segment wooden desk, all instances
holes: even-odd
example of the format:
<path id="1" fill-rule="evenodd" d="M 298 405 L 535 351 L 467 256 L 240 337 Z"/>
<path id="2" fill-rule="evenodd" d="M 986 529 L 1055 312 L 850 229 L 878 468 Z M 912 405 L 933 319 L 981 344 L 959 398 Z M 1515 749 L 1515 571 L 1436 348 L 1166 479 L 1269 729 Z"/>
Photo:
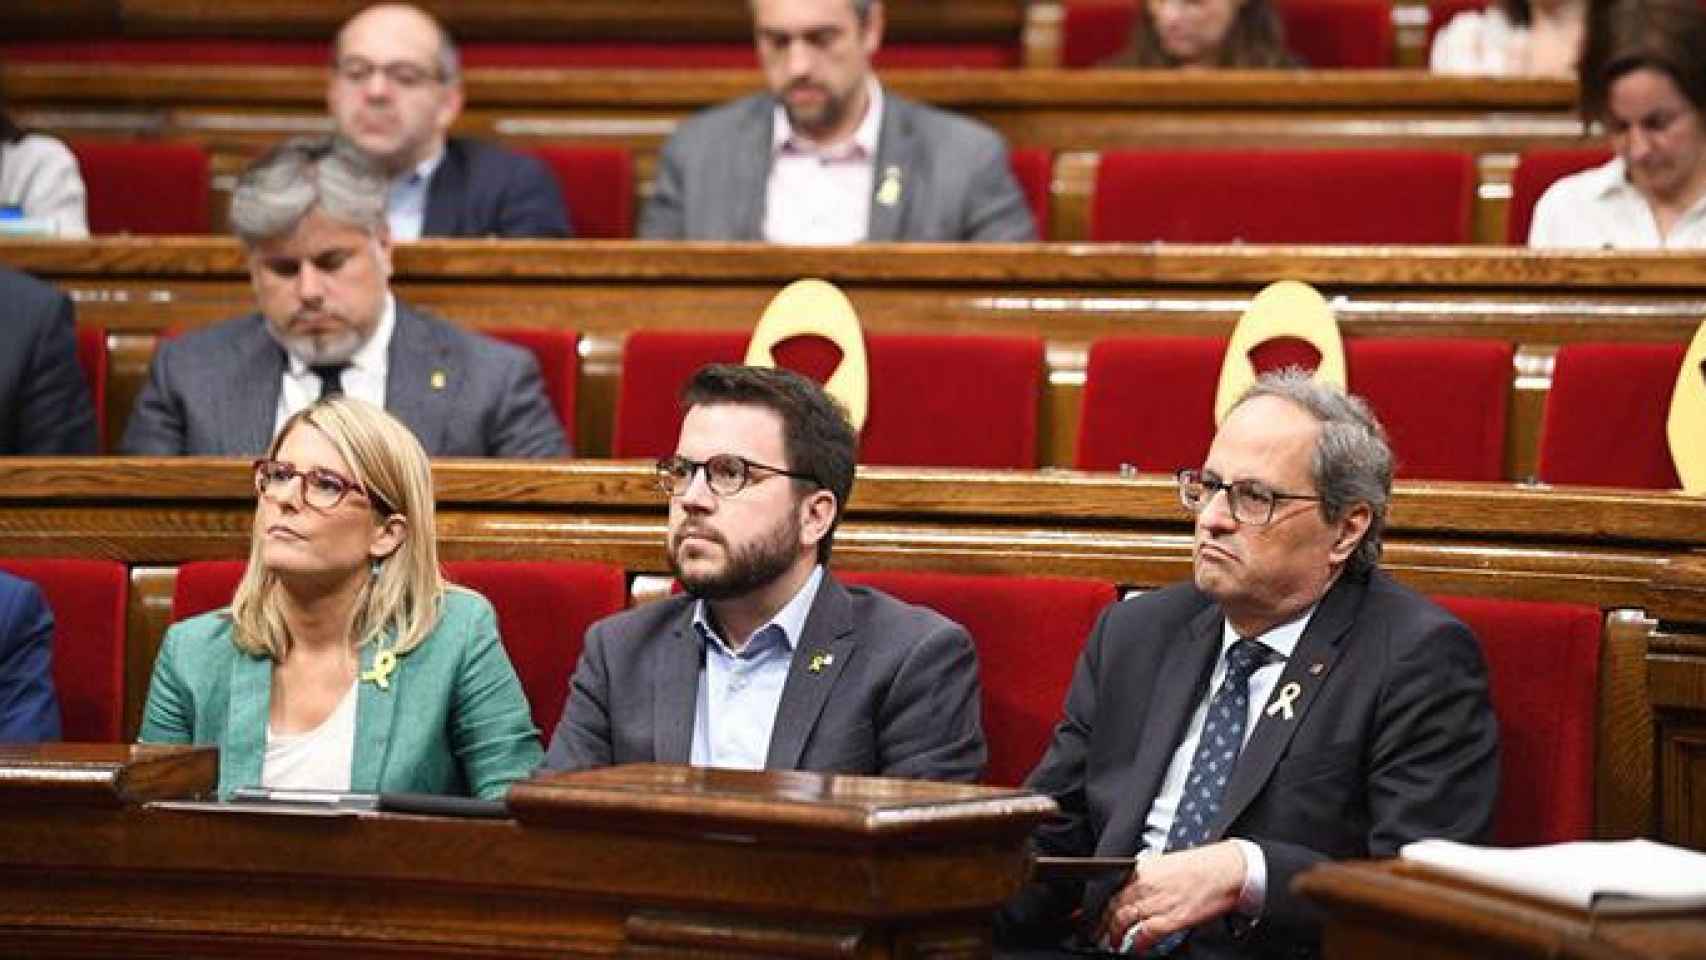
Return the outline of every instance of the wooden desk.
<path id="1" fill-rule="evenodd" d="M 132 747 L 72 748 L 41 747 L 36 779 L 45 791 L 71 766 L 63 754 L 76 748 L 90 784 L 85 801 L 32 802 L 26 789 L 0 794 L 0 953 L 12 956 L 540 957 L 680 954 L 708 950 L 727 957 L 977 957 L 989 954 L 989 916 L 1025 875 L 1024 837 L 1055 808 L 1048 798 L 1010 790 L 882 779 L 643 766 L 599 770 L 519 785 L 511 793 L 512 820 L 473 820 L 377 813 L 330 817 L 207 811 L 160 802 L 112 806 L 113 783 L 127 774 Z M 0 776 L 27 782 L 31 758 L 0 754 Z M 204 762 L 203 790 L 212 784 L 212 765 Z"/>
<path id="2" fill-rule="evenodd" d="M 1330 864 L 1310 869 L 1295 880 L 1295 889 L 1319 903 L 1326 913 L 1325 956 L 1330 960 L 1361 960 L 1372 957 L 1402 957 L 1411 960 L 1461 960 L 1531 958 L 1535 960 L 1699 960 L 1706 957 L 1706 910 L 1686 916 L 1590 919 L 1587 915 L 1449 877 L 1397 861 Z"/>

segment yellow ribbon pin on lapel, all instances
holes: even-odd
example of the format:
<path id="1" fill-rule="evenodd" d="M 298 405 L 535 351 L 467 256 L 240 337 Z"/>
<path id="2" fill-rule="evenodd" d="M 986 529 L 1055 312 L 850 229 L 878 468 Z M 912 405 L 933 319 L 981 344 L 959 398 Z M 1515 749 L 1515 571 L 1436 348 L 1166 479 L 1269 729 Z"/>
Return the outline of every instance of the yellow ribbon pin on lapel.
<path id="1" fill-rule="evenodd" d="M 384 650 L 375 655 L 372 669 L 362 673 L 360 679 L 364 681 L 372 681 L 379 690 L 389 690 L 389 677 L 395 670 L 397 666 L 397 658 L 394 652 L 390 650 Z"/>

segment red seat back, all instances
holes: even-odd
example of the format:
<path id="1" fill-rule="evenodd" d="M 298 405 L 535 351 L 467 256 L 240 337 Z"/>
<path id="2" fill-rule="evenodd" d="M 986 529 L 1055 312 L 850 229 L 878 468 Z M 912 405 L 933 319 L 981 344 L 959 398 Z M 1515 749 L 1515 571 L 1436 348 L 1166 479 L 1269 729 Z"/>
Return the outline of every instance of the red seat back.
<path id="1" fill-rule="evenodd" d="M 546 394 L 571 443 L 575 436 L 578 365 L 578 333 L 568 330 L 533 328 L 500 328 L 488 328 L 482 332 L 496 339 L 527 349 L 533 354 L 539 366 Z"/>
<path id="2" fill-rule="evenodd" d="M 125 684 L 125 638 L 128 577 L 125 565 L 107 560 L 41 559 L 0 559 L 0 569 L 37 584 L 54 615 L 53 678 L 61 715 L 62 739 L 68 742 L 121 742 L 124 738 Z"/>
<path id="3" fill-rule="evenodd" d="M 1043 369 L 1043 345 L 1036 337 L 871 334 L 866 337 L 871 389 L 868 416 L 860 441 L 860 463 L 899 465 L 1030 468 L 1036 464 L 1037 420 Z M 738 362 L 744 354 L 747 335 L 739 332 L 640 332 L 629 335 L 625 346 L 613 450 L 618 458 L 657 457 L 673 451 L 681 419 L 677 399 L 682 385 L 706 362 Z M 791 362 L 790 351 L 801 337 L 777 348 L 781 364 L 820 377 L 834 366 Z M 810 354 L 817 338 L 805 338 L 798 351 Z"/>
<path id="4" fill-rule="evenodd" d="M 632 156 L 626 148 L 603 146 L 542 145 L 531 147 L 524 151 L 538 157 L 550 168 L 559 185 L 576 238 L 591 239 L 627 239 L 633 237 L 633 212 L 634 180 Z"/>
<path id="5" fill-rule="evenodd" d="M 210 192 L 209 158 L 205 150 L 197 144 L 135 141 L 115 142 L 75 141 L 69 144 L 77 159 L 87 191 L 88 224 L 92 234 L 130 233 L 137 234 L 201 234 L 210 232 L 209 198 Z"/>
<path id="6" fill-rule="evenodd" d="M 1286 45 L 1310 68 L 1382 68 L 1394 65 L 1395 33 L 1389 0 L 1274 0 L 1283 23 Z M 1067 0 L 1062 23 L 1062 66 L 1085 67 L 1100 63 L 1127 47 L 1138 20 L 1135 0 Z"/>
<path id="7" fill-rule="evenodd" d="M 106 386 L 109 374 L 109 363 L 105 328 L 79 326 L 76 331 L 76 350 L 79 367 L 86 382 L 95 415 L 98 449 L 107 450 Z"/>
<path id="8" fill-rule="evenodd" d="M 1654 489 L 1677 489 L 1681 485 L 1669 449 L 1666 426 L 1673 391 L 1686 351 L 1686 344 L 1656 343 L 1588 343 L 1563 345 L 1556 356 L 1542 422 L 1537 477 L 1546 483 L 1615 486 Z"/>
<path id="9" fill-rule="evenodd" d="M 1184 242 L 1453 244 L 1468 242 L 1476 175 L 1472 158 L 1465 153 L 1393 149 L 1389 150 L 1195 151 L 1137 150 L 1103 152 L 1092 199 L 1091 240 Z"/>
<path id="10" fill-rule="evenodd" d="M 1116 598 L 1115 588 L 1107 582 L 1086 579 L 885 572 L 836 573 L 846 582 L 875 587 L 910 603 L 932 608 L 967 628 L 977 645 L 983 702 L 983 724 L 990 755 L 984 781 L 1003 786 L 1017 786 L 1041 758 L 1059 719 L 1077 657 L 1101 610 Z"/>
<path id="11" fill-rule="evenodd" d="M 483 594 L 495 608 L 504 645 L 528 698 L 536 726 L 548 733 L 561 716 L 569 679 L 580 652 L 586 628 L 596 620 L 625 608 L 627 579 L 620 568 L 602 564 L 555 561 L 459 561 L 443 564 L 448 579 Z M 173 599 L 173 620 L 179 620 L 228 605 L 246 566 L 241 560 L 184 563 L 179 569 Z"/>
<path id="12" fill-rule="evenodd" d="M 1047 239 L 1050 209 L 1053 152 L 1045 148 L 1023 148 L 1010 151 L 1010 165 L 1031 210 L 1038 239 Z"/>
<path id="13" fill-rule="evenodd" d="M 1499 844 L 1526 845 L 1589 839 L 1593 830 L 1598 671 L 1602 624 L 1600 609 L 1586 605 L 1443 596 L 1435 599 L 1475 630 L 1487 660 L 1491 697 L 1499 721 L 1501 777 L 1493 840 Z"/>
<path id="14" fill-rule="evenodd" d="M 1213 412 L 1219 374 L 1228 341 L 1220 338 L 1174 337 L 1114 337 L 1094 341 L 1090 349 L 1078 431 L 1076 467 L 1088 470 L 1115 470 L 1127 463 L 1141 471 L 1169 473 L 1202 464 L 1215 431 Z"/>
<path id="15" fill-rule="evenodd" d="M 1506 234 L 1507 244 L 1526 245 L 1532 223 L 1534 209 L 1540 197 L 1553 182 L 1565 176 L 1605 163 L 1612 153 L 1604 147 L 1573 149 L 1533 149 L 1523 151 L 1513 174 Z"/>

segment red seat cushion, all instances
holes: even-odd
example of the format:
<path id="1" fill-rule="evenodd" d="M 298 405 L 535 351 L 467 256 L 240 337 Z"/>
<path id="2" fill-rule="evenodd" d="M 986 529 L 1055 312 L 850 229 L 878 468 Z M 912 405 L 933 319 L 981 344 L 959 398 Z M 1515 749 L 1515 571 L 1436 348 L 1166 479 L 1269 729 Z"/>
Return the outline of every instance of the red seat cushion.
<path id="1" fill-rule="evenodd" d="M 873 334 L 865 338 L 871 375 L 868 417 L 860 441 L 860 463 L 897 465 L 1029 468 L 1036 464 L 1037 413 L 1041 390 L 1044 346 L 1038 337 Z M 748 336 L 740 332 L 675 332 L 641 331 L 630 335 L 625 345 L 613 451 L 618 458 L 659 457 L 673 451 L 681 417 L 677 400 L 681 387 L 702 364 L 741 361 Z M 781 364 L 821 379 L 835 363 L 795 363 L 788 354 L 796 342 L 819 343 L 818 338 L 797 338 L 776 349 Z M 816 352 L 802 343 L 803 353 Z"/>
<path id="2" fill-rule="evenodd" d="M 1114 586 L 1102 581 L 1067 578 L 880 572 L 837 573 L 845 582 L 872 586 L 906 601 L 934 609 L 967 628 L 977 645 L 983 702 L 983 724 L 990 755 L 984 781 L 1003 786 L 1018 785 L 1041 758 L 1059 721 L 1077 657 L 1100 611 L 1116 598 Z"/>
<path id="3" fill-rule="evenodd" d="M 572 441 L 575 436 L 578 363 L 578 333 L 566 330 L 530 328 L 492 328 L 482 331 L 487 335 L 530 351 L 538 363 L 546 394 L 568 438 Z"/>
<path id="4" fill-rule="evenodd" d="M 87 192 L 88 223 L 92 234 L 128 233 L 139 234 L 202 234 L 210 231 L 209 197 L 210 191 L 209 155 L 196 144 L 134 141 L 118 142 L 73 141 L 69 145 L 77 158 Z"/>
<path id="5" fill-rule="evenodd" d="M 526 693 L 536 725 L 548 735 L 560 718 L 572 671 L 578 659 L 586 628 L 593 622 L 626 606 L 626 579 L 622 568 L 601 564 L 560 561 L 459 561 L 443 564 L 448 580 L 480 592 L 494 605 L 504 646 Z M 184 563 L 179 569 L 173 599 L 174 621 L 229 605 L 246 565 L 241 560 Z"/>
<path id="6" fill-rule="evenodd" d="M 1443 596 L 1435 599 L 1475 630 L 1487 660 L 1491 697 L 1499 721 L 1501 779 L 1493 839 L 1500 844 L 1523 845 L 1590 839 L 1594 821 L 1594 781 L 1599 653 L 1602 629 L 1601 610 L 1586 605 Z"/>
<path id="7" fill-rule="evenodd" d="M 1564 345 L 1556 356 L 1542 423 L 1538 468 L 1539 479 L 1548 483 L 1633 487 L 1651 489 L 1678 489 L 1681 483 L 1670 454 L 1666 424 L 1677 377 L 1687 350 L 1685 344 L 1653 343 L 1590 343 Z"/>
<path id="8" fill-rule="evenodd" d="M 1610 159 L 1611 151 L 1602 147 L 1575 149 L 1536 149 L 1522 151 L 1513 175 L 1506 233 L 1507 244 L 1526 245 L 1532 222 L 1534 209 L 1540 197 L 1554 182 L 1563 177 L 1604 163 Z"/>
<path id="9" fill-rule="evenodd" d="M 1254 151 L 1108 151 L 1101 155 L 1092 202 L 1091 239 L 1101 241 L 1448 244 L 1468 242 L 1476 177 L 1472 158 L 1464 153 L 1392 149 L 1386 150 Z"/>
<path id="10" fill-rule="evenodd" d="M 634 180 L 631 154 L 625 147 L 545 145 L 531 147 L 525 150 L 545 162 L 555 176 L 568 209 L 575 237 L 591 239 L 625 239 L 633 237 L 633 212 Z"/>
<path id="11" fill-rule="evenodd" d="M 76 332 L 76 350 L 79 366 L 87 384 L 95 416 L 99 450 L 106 450 L 106 388 L 109 364 L 106 342 L 106 332 L 104 328 L 79 326 Z"/>
<path id="12" fill-rule="evenodd" d="M 125 691 L 124 674 L 128 574 L 124 564 L 106 560 L 44 559 L 0 559 L 0 569 L 37 584 L 55 618 L 53 645 L 53 679 L 61 714 L 62 740 L 69 742 L 121 742 L 124 738 Z"/>
<path id="13" fill-rule="evenodd" d="M 1010 153 L 1010 165 L 1031 210 L 1038 239 L 1046 239 L 1048 235 L 1053 156 L 1052 151 L 1045 148 L 1013 149 Z"/>

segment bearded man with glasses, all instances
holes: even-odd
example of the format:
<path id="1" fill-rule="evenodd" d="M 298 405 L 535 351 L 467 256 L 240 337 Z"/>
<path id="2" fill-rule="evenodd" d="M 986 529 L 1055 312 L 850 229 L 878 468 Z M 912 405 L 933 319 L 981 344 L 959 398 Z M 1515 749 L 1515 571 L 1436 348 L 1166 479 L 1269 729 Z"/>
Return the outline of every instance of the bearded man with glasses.
<path id="1" fill-rule="evenodd" d="M 908 605 L 873 589 L 843 585 L 824 567 L 853 483 L 856 441 L 844 410 L 811 380 L 785 370 L 714 364 L 699 370 L 682 391 L 684 418 L 675 454 L 658 461 L 658 485 L 669 498 L 668 559 L 685 593 L 614 615 L 589 628 L 565 709 L 543 764 L 551 771 L 650 761 L 742 769 L 804 770 L 965 781 L 977 780 L 986 762 L 975 649 L 965 629 L 929 609 Z"/>
<path id="2" fill-rule="evenodd" d="M 1181 502 L 1195 517 L 1193 580 L 1109 606 L 1085 645 L 1054 740 L 1026 785 L 1057 800 L 1062 814 L 1033 836 L 1037 854 L 1129 858 L 1125 868 L 1090 881 L 1032 882 L 1000 912 L 996 933 L 1002 955 L 1039 957 L 1089 951 L 1201 957 L 1308 957 L 1320 954 L 1320 920 L 1290 890 L 1294 875 L 1320 861 L 1394 856 L 1401 844 L 1428 837 L 1480 842 L 1490 831 L 1498 783 L 1498 738 L 1481 650 L 1468 628 L 1430 600 L 1400 585 L 1378 568 L 1394 463 L 1382 430 L 1362 401 L 1293 370 L 1260 378 L 1223 421 L 1202 468 L 1178 474 Z"/>

